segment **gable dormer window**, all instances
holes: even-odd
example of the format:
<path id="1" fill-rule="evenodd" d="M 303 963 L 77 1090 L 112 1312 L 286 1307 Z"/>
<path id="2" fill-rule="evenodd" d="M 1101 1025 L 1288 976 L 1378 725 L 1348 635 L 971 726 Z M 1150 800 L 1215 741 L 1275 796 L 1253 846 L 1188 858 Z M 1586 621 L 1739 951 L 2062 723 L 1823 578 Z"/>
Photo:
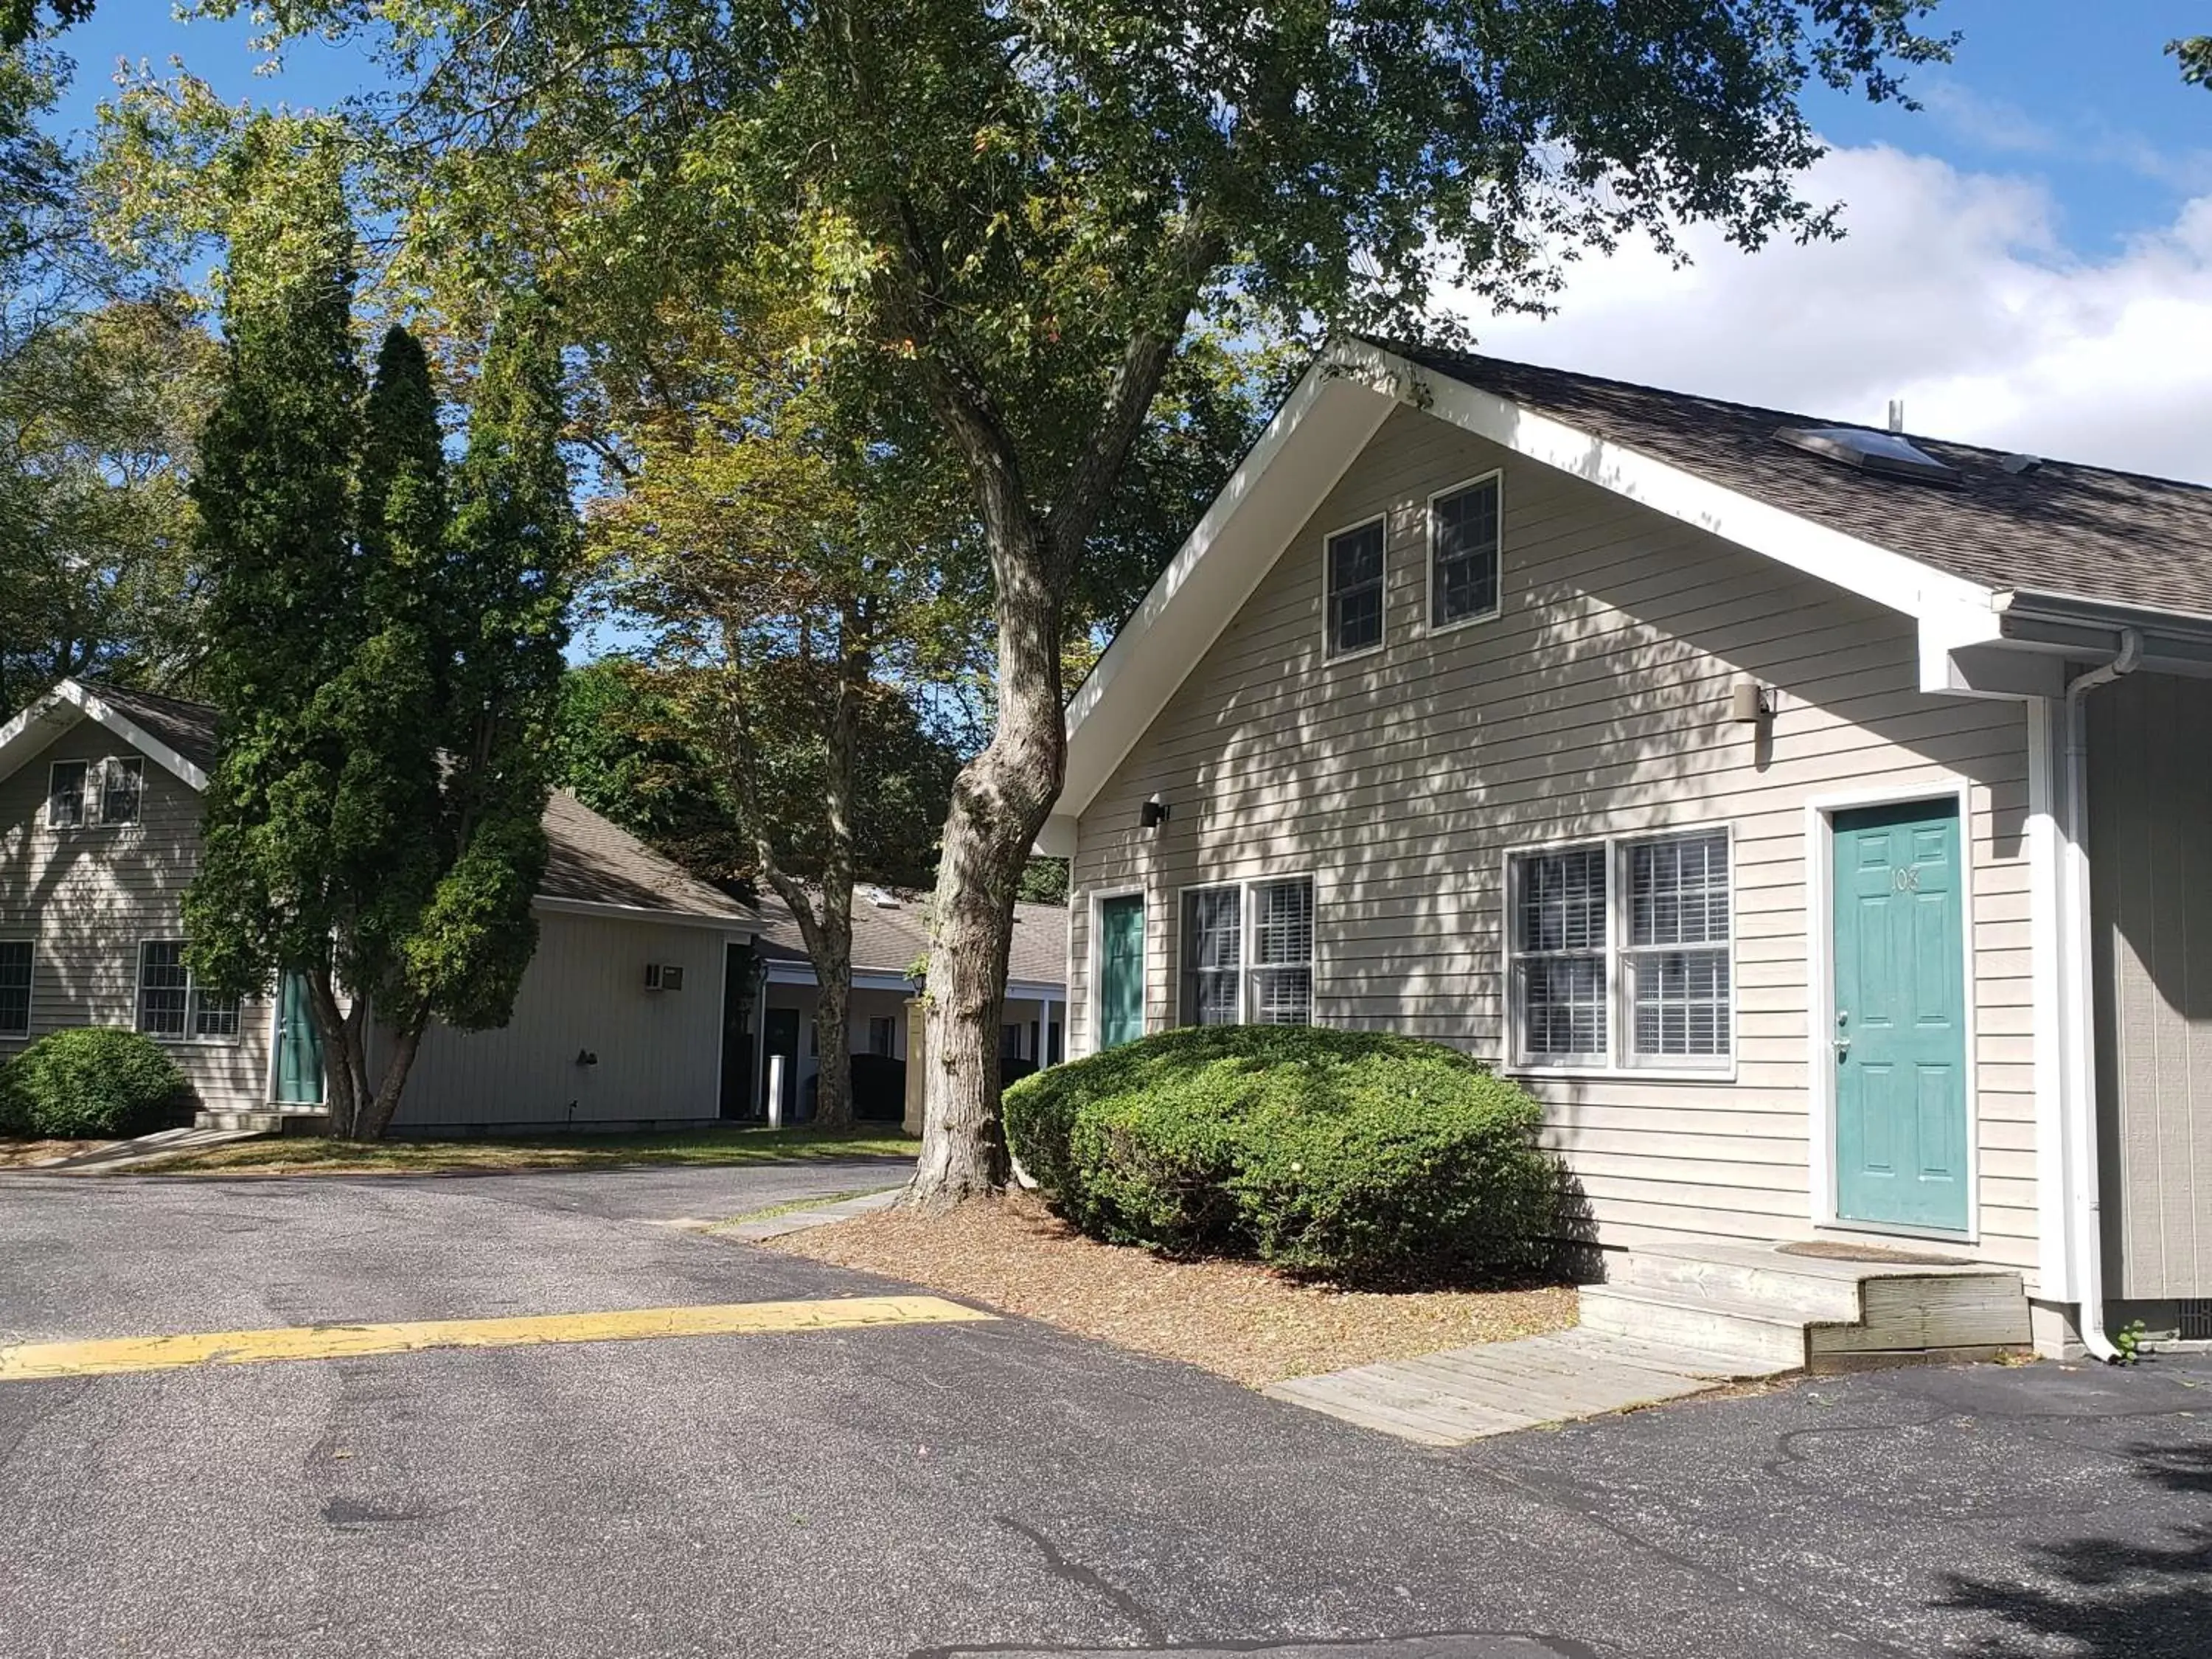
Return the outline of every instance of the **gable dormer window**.
<path id="1" fill-rule="evenodd" d="M 1501 475 L 1493 473 L 1431 498 L 1429 516 L 1431 541 L 1430 621 L 1431 629 L 1441 629 L 1495 617 L 1500 612 Z"/>
<path id="2" fill-rule="evenodd" d="M 1384 520 L 1379 517 L 1328 537 L 1326 546 L 1326 654 L 1332 659 L 1358 654 L 1380 647 L 1383 641 L 1384 560 Z"/>
<path id="3" fill-rule="evenodd" d="M 50 769 L 47 824 L 51 828 L 69 829 L 136 824 L 139 821 L 144 781 L 144 758 L 138 757 L 111 757 L 103 760 L 55 762 Z"/>

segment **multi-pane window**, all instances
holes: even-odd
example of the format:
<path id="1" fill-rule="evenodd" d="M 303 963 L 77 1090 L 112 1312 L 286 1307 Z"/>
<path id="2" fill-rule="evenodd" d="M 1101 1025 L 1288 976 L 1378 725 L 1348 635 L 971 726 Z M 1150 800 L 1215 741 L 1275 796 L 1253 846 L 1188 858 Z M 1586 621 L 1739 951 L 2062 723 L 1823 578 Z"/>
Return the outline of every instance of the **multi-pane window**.
<path id="1" fill-rule="evenodd" d="M 1516 855 L 1511 861 L 1510 939 L 1514 1059 L 1531 1066 L 1723 1067 L 1732 1050 L 1729 844 L 1724 831 L 1607 841 Z"/>
<path id="2" fill-rule="evenodd" d="M 138 1030 L 149 1035 L 176 1040 L 223 1042 L 236 1040 L 240 1030 L 240 1000 L 219 995 L 198 985 L 185 963 L 183 941 L 145 941 L 140 950 L 138 986 Z"/>
<path id="3" fill-rule="evenodd" d="M 868 1020 L 868 1054 L 886 1058 L 894 1056 L 896 1042 L 896 1016 L 872 1016 Z"/>
<path id="4" fill-rule="evenodd" d="M 1183 1020 L 1188 1024 L 1311 1024 L 1313 991 L 1314 890 L 1310 878 L 1200 889 L 1185 893 L 1183 903 Z"/>
<path id="5" fill-rule="evenodd" d="M 1379 519 L 1329 537 L 1327 543 L 1327 642 L 1330 657 L 1354 653 L 1381 645 L 1383 636 L 1385 521 Z"/>
<path id="6" fill-rule="evenodd" d="M 1250 1020 L 1255 1024 L 1309 1024 L 1312 1022 L 1313 891 L 1310 879 L 1258 885 L 1252 890 L 1252 951 Z"/>
<path id="7" fill-rule="evenodd" d="M 1500 602 L 1500 481 L 1495 476 L 1435 498 L 1431 504 L 1431 619 L 1432 626 L 1442 627 L 1495 616 Z"/>
<path id="8" fill-rule="evenodd" d="M 0 1038 L 28 1036 L 30 1019 L 33 951 L 32 941 L 26 939 L 0 939 Z"/>
<path id="9" fill-rule="evenodd" d="M 144 761 L 142 757 L 108 757 L 102 769 L 100 823 L 109 825 L 133 824 L 138 821 L 143 793 Z"/>
<path id="10" fill-rule="evenodd" d="M 1024 1028 L 1019 1024 L 1007 1023 L 1001 1025 L 1000 1046 L 1000 1057 L 1002 1060 L 1022 1059 Z"/>
<path id="11" fill-rule="evenodd" d="M 138 823 L 143 789 L 143 757 L 112 757 L 104 760 L 56 762 L 50 769 L 47 824 L 57 829 L 125 825 Z"/>
<path id="12" fill-rule="evenodd" d="M 1183 920 L 1184 1023 L 1194 1026 L 1239 1024 L 1241 1013 L 1242 926 L 1242 890 L 1234 885 L 1191 891 L 1185 895 Z"/>
<path id="13" fill-rule="evenodd" d="M 69 761 L 54 763 L 50 770 L 47 825 L 59 829 L 81 827 L 86 821 L 86 799 L 88 763 L 82 761 Z"/>

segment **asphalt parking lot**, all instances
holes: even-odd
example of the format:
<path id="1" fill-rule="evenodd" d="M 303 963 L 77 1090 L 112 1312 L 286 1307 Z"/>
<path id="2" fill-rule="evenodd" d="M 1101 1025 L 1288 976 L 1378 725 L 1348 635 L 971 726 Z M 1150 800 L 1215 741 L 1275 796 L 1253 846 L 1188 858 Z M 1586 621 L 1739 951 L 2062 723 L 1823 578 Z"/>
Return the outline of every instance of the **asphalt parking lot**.
<path id="1" fill-rule="evenodd" d="M 1544 1656 L 2202 1656 L 2212 1650 L 2212 1359 L 2167 1357 L 2130 1371 L 2044 1365 L 1877 1372 L 1426 1451 L 1264 1399 L 1212 1376 L 1010 1320 L 410 1352 L 0 1383 L 0 1653 L 10 1656 L 865 1656 L 1272 1651 L 1281 1659 L 1544 1659 Z M 0 1178 L 0 1343 L 868 1296 L 906 1288 L 670 1225 L 883 1182 L 884 1170 L 813 1166 L 366 1179 Z"/>

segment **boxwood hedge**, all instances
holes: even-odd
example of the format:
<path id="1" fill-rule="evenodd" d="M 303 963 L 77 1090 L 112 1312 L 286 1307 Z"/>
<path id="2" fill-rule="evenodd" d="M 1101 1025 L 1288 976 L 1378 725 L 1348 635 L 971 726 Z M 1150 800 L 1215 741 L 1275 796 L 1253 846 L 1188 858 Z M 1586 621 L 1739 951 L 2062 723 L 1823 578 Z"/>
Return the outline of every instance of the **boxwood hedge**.
<path id="1" fill-rule="evenodd" d="M 0 1067 L 0 1130 L 52 1138 L 106 1138 L 132 1135 L 161 1127 L 191 1104 L 191 1092 L 186 1077 L 158 1044 L 137 1032 L 120 1028 L 98 1027 L 59 1030 L 40 1039 Z"/>
<path id="2" fill-rule="evenodd" d="M 1559 1188 L 1557 1165 L 1534 1143 L 1540 1109 L 1527 1093 L 1456 1049 L 1393 1035 L 1302 1027 L 1230 1026 L 1174 1030 L 1042 1073 L 1010 1086 L 1003 1099 L 1009 1143 L 1063 1215 L 1090 1236 L 1175 1253 L 1249 1255 L 1292 1272 L 1351 1282 L 1460 1280 L 1534 1264 L 1546 1254 Z"/>

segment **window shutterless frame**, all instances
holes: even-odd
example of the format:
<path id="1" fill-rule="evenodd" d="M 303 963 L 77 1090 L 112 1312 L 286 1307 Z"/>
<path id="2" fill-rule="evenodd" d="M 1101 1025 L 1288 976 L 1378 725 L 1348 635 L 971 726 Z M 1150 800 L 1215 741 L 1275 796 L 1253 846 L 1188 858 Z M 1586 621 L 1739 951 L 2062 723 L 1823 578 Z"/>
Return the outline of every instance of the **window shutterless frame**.
<path id="1" fill-rule="evenodd" d="M 1388 640 L 1388 612 L 1389 528 L 1387 514 L 1376 513 L 1328 532 L 1322 538 L 1322 656 L 1325 661 L 1346 661 L 1382 651 Z M 1338 648 L 1339 593 L 1335 579 L 1337 544 L 1370 529 L 1376 532 L 1380 543 L 1378 568 L 1374 584 L 1379 611 L 1375 639 L 1371 642 L 1341 650 Z M 1357 586 L 1363 590 L 1369 585 L 1364 582 Z"/>
<path id="2" fill-rule="evenodd" d="M 1430 633 L 1441 633 L 1498 618 L 1502 615 L 1504 594 L 1504 469 L 1495 468 L 1431 494 L 1425 506 L 1426 570 L 1425 583 L 1424 628 Z M 1495 486 L 1495 507 L 1493 529 L 1493 594 L 1488 608 L 1448 620 L 1439 617 L 1440 594 L 1438 579 L 1443 524 L 1438 504 L 1487 484 Z"/>
<path id="3" fill-rule="evenodd" d="M 29 1036 L 35 1012 L 37 947 L 35 939 L 26 936 L 0 936 L 0 1040 L 26 1040 Z M 19 1024 L 14 1015 L 19 989 L 21 1013 Z M 21 976 L 20 988 L 14 981 L 18 970 Z"/>
<path id="4" fill-rule="evenodd" d="M 83 830 L 132 826 L 141 822 L 146 764 L 143 756 L 112 756 L 101 758 L 51 762 L 45 823 L 51 829 Z"/>
<path id="5" fill-rule="evenodd" d="M 148 939 L 138 941 L 134 994 L 134 1029 L 160 1042 L 233 1047 L 242 1040 L 244 1027 L 244 999 L 225 999 L 211 1001 L 182 959 L 183 941 L 173 939 Z M 149 1024 L 149 992 L 178 996 L 176 1030 L 158 1029 Z M 176 949 L 176 960 L 154 964 L 149 961 L 152 951 L 173 946 Z M 147 980 L 150 965 L 165 976 L 162 984 L 149 986 Z M 211 1014 L 222 1028 L 209 1032 L 202 1029 Z"/>
<path id="6" fill-rule="evenodd" d="M 55 829 L 78 829 L 87 827 L 88 808 L 95 797 L 93 787 L 94 763 L 88 760 L 66 760 L 50 763 L 45 826 Z"/>
<path id="7" fill-rule="evenodd" d="M 1174 961 L 1176 1025 L 1194 1025 L 1189 995 L 1188 940 L 1185 938 L 1192 897 L 1209 893 L 1234 891 L 1237 896 L 1237 1024 L 1255 1024 L 1255 987 L 1260 973 L 1295 969 L 1298 963 L 1261 963 L 1258 959 L 1256 894 L 1269 888 L 1304 884 L 1309 892 L 1308 931 L 1306 1024 L 1316 1024 L 1321 984 L 1320 919 L 1322 896 L 1317 877 L 1309 870 L 1292 870 L 1257 878 L 1194 883 L 1176 890 L 1174 910 L 1176 931 Z"/>
<path id="8" fill-rule="evenodd" d="M 1740 987 L 1737 972 L 1738 899 L 1737 859 L 1732 821 L 1682 823 L 1668 823 L 1509 847 L 1504 851 L 1500 874 L 1503 906 L 1498 946 L 1504 1010 L 1499 1064 L 1502 1069 L 1520 1075 L 1631 1079 L 1641 1081 L 1735 1082 L 1740 1067 Z M 1729 1052 L 1716 1056 L 1656 1055 L 1639 1057 L 1634 1054 L 1634 959 L 1675 950 L 1721 951 L 1722 945 L 1634 947 L 1632 939 L 1628 869 L 1630 848 L 1636 845 L 1724 836 L 1728 874 L 1728 937 L 1724 947 L 1729 989 L 1723 1012 Z M 1604 1052 L 1585 1055 L 1532 1055 L 1528 1053 L 1520 990 L 1522 962 L 1578 951 L 1527 953 L 1518 950 L 1516 934 L 1521 864 L 1532 857 L 1602 848 L 1607 883 L 1604 1003 L 1607 1030 Z"/>

